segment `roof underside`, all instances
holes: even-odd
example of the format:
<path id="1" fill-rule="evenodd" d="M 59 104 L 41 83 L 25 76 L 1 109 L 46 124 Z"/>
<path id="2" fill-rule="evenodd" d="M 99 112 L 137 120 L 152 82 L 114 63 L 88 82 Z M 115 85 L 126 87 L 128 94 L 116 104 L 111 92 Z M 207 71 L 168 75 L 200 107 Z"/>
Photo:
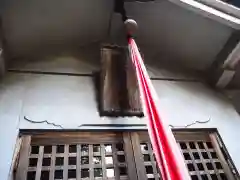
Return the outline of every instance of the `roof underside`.
<path id="1" fill-rule="evenodd" d="M 122 45 L 126 44 L 123 26 L 120 15 L 114 12 L 114 0 L 73 0 L 69 1 L 63 0 L 20 0 L 9 3 L 3 14 L 3 19 L 2 23 L 4 36 L 6 41 L 6 45 L 10 58 L 20 60 L 24 58 L 34 58 L 40 55 L 61 51 L 81 51 L 79 49 L 93 46 L 96 47 L 103 43 L 112 43 Z M 203 16 L 190 10 L 186 9 L 167 0 L 157 0 L 144 3 L 140 2 L 126 2 L 125 6 L 128 16 L 135 19 L 138 23 L 139 27 L 138 33 L 136 39 L 145 58 L 149 63 L 160 64 L 174 64 L 188 67 L 199 70 L 203 70 L 209 67 L 223 47 L 234 30 L 229 26 L 212 19 Z M 99 54 L 99 48 L 93 48 L 93 53 Z"/>

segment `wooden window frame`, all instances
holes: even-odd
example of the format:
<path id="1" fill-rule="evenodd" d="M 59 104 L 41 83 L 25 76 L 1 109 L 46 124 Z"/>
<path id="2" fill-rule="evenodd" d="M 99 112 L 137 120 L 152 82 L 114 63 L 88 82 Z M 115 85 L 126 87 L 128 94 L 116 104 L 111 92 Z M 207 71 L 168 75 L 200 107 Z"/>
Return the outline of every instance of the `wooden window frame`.
<path id="1" fill-rule="evenodd" d="M 110 45 L 103 45 L 101 49 L 101 68 L 99 73 L 95 73 L 96 76 L 95 79 L 100 82 L 95 83 L 97 91 L 98 91 L 97 95 L 98 95 L 97 99 L 99 103 L 98 108 L 99 106 L 99 111 L 101 116 L 110 116 L 114 117 L 125 116 L 134 116 L 143 117 L 143 115 L 140 98 L 140 94 L 136 77 L 135 71 L 129 56 L 127 48 L 118 46 Z"/>
<path id="2" fill-rule="evenodd" d="M 238 180 L 240 177 L 228 153 L 227 152 L 219 134 L 216 129 L 210 129 L 202 130 L 196 129 L 190 130 L 182 129 L 180 130 L 173 130 L 173 133 L 178 143 L 182 141 L 192 142 L 195 141 L 201 141 L 205 140 L 212 143 L 213 147 L 217 154 L 217 156 L 223 168 L 224 174 L 227 176 L 228 180 Z M 137 164 L 138 164 L 137 169 L 139 180 L 143 180 L 147 179 L 147 173 L 146 175 L 144 164 L 146 164 L 143 159 L 143 155 L 141 153 L 140 146 L 141 142 L 149 142 L 147 145 L 148 145 L 148 149 L 150 150 L 150 157 L 152 164 L 154 176 L 154 177 L 151 178 L 156 180 L 160 177 L 156 175 L 157 170 L 156 167 L 156 163 L 157 162 L 153 161 L 152 150 L 150 146 L 149 145 L 150 143 L 149 137 L 147 133 L 143 131 L 139 131 L 141 132 L 135 132 L 131 133 L 132 144 L 133 146 L 135 159 Z M 206 168 L 206 164 L 203 158 L 203 157 L 200 156 L 200 160 L 204 162 L 202 163 L 205 170 Z M 203 174 L 198 174 L 197 177 L 199 180 L 203 180 L 205 179 L 200 176 Z M 218 171 L 214 165 L 214 172 L 218 172 Z M 221 178 L 219 174 L 217 174 L 217 178 L 221 180 Z M 190 153 L 191 159 L 194 159 L 192 153 Z M 207 174 L 207 178 L 211 179 L 209 174 Z M 194 165 L 197 170 L 198 168 L 194 162 Z M 204 144 L 203 142 L 204 146 L 206 146 L 205 142 Z M 210 158 L 209 152 L 207 152 Z M 187 147 L 188 149 L 189 151 L 189 147 Z M 184 152 L 183 149 L 182 152 Z"/>
<path id="3" fill-rule="evenodd" d="M 30 150 L 30 146 L 35 145 L 39 146 L 39 153 L 37 157 L 38 159 L 36 169 L 36 180 L 40 180 L 41 170 L 47 170 L 42 168 L 43 150 L 43 146 L 50 145 L 52 146 L 51 163 L 51 167 L 49 168 L 50 180 L 54 179 L 55 164 L 54 162 L 56 151 L 56 145 L 63 144 L 65 149 L 64 154 L 63 180 L 67 180 L 68 176 L 67 174 L 69 169 L 68 160 L 69 155 L 68 148 L 68 144 L 77 144 L 77 153 L 76 174 L 76 179 L 79 180 L 81 179 L 81 175 L 80 168 L 81 170 L 80 157 L 80 144 L 88 144 L 89 148 L 93 148 L 93 144 L 107 144 L 121 142 L 124 144 L 124 152 L 129 152 L 125 154 L 125 162 L 128 174 L 129 179 L 137 180 L 136 177 L 134 159 L 130 139 L 130 135 L 126 132 L 122 133 L 118 132 L 107 133 L 95 132 L 52 132 L 44 133 L 45 132 L 32 135 L 21 135 L 22 143 L 19 161 L 16 174 L 16 180 L 27 180 L 27 172 L 29 169 L 28 164 L 29 166 Z M 113 167 L 115 172 L 119 174 L 115 177 L 120 177 L 117 166 L 117 155 L 114 150 L 112 153 L 113 159 Z M 89 179 L 94 179 L 93 170 L 94 169 L 90 163 L 89 168 L 90 174 Z M 93 151 L 89 150 L 89 159 L 93 159 Z M 106 175 L 103 171 L 103 179 L 106 179 Z M 103 162 L 102 167 L 104 170 L 106 167 Z M 101 154 L 103 150 L 101 145 Z M 102 157 L 102 153 L 100 156 Z M 108 178 L 110 180 L 112 179 Z"/>
<path id="4" fill-rule="evenodd" d="M 12 180 L 16 179 L 19 180 L 26 180 L 29 162 L 30 145 L 36 145 L 40 146 L 37 167 L 41 167 L 43 152 L 43 145 L 50 145 L 54 147 L 51 158 L 50 176 L 50 180 L 54 180 L 54 166 L 56 149 L 56 145 L 63 144 L 77 144 L 77 158 L 76 169 L 81 169 L 80 158 L 79 151 L 80 153 L 80 144 L 89 144 L 92 148 L 91 144 L 106 144 L 120 142 L 124 144 L 127 172 L 128 170 L 128 176 L 130 180 L 145 180 L 149 178 L 157 180 L 160 178 L 159 171 L 156 165 L 154 155 L 152 151 L 150 142 L 147 131 L 111 132 L 47 132 L 41 131 L 33 134 L 30 132 L 22 133 L 18 141 L 21 147 L 17 146 L 16 151 L 14 154 L 14 159 L 17 159 L 12 163 L 17 166 L 16 177 L 12 176 Z M 181 150 L 184 154 L 185 151 L 189 153 L 192 159 L 194 159 L 190 148 L 188 142 L 202 141 L 211 142 L 214 149 L 226 175 L 227 175 L 228 180 L 235 180 L 239 178 L 239 175 L 229 156 L 218 132 L 214 129 L 204 131 L 198 130 L 188 130 L 174 130 L 173 133 L 180 147 L 180 142 L 187 142 L 187 150 Z M 67 180 L 68 164 L 68 154 L 68 146 L 65 146 L 64 165 L 63 172 L 64 176 L 63 180 Z M 143 142 L 147 142 L 149 162 L 144 162 L 140 144 Z M 153 169 L 153 174 L 150 176 L 146 174 L 145 165 L 151 165 Z M 117 156 L 113 154 L 114 171 L 117 172 Z M 36 175 L 36 180 L 40 180 L 41 168 L 37 168 Z M 76 170 L 76 180 L 81 180 L 81 172 Z M 93 169 L 90 173 L 90 179 L 93 180 Z M 197 173 L 197 177 L 202 180 L 201 174 Z M 207 169 L 206 162 L 203 162 L 204 169 Z M 193 162 L 195 169 L 199 169 L 194 161 Z M 102 166 L 103 172 L 106 167 L 103 162 Z M 213 164 L 214 171 L 219 172 L 214 165 Z M 103 179 L 106 179 L 106 174 L 103 173 Z M 205 148 L 208 148 L 205 142 L 203 143 Z M 200 148 L 196 148 L 194 151 L 198 152 Z M 218 179 L 222 179 L 218 173 L 217 175 Z M 208 151 L 206 152 L 210 158 L 211 156 Z M 204 160 L 201 154 L 199 159 Z M 102 160 L 103 161 L 104 154 L 101 154 Z M 88 156 L 92 159 L 93 154 Z M 209 178 L 210 174 L 205 175 Z M 118 177 L 114 179 L 120 180 Z M 208 160 L 212 161 L 211 158 Z"/>

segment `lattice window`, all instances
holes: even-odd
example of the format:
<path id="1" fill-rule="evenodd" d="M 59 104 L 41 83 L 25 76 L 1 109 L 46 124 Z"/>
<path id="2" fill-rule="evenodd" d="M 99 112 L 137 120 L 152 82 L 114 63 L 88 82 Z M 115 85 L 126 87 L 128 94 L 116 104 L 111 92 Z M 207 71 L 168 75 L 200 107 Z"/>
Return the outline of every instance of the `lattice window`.
<path id="1" fill-rule="evenodd" d="M 209 141 L 180 141 L 179 144 L 182 150 L 186 164 L 191 175 L 192 179 L 203 179 L 218 179 L 227 180 L 227 178 L 224 172 L 224 170 L 221 162 L 218 158 L 217 154 L 211 142 Z"/>
<path id="2" fill-rule="evenodd" d="M 208 132 L 174 132 L 175 136 L 179 146 L 182 150 L 182 154 L 185 160 L 185 162 L 192 180 L 235 180 L 236 178 L 232 172 L 227 162 L 226 155 L 225 158 L 217 140 L 216 133 Z M 139 133 L 133 133 L 132 138 L 134 149 L 135 156 L 140 156 L 140 157 L 137 163 L 142 165 L 136 167 L 139 168 L 138 174 L 141 179 L 157 180 L 161 179 L 154 155 L 151 144 L 149 138 L 147 134 L 143 132 Z"/>
<path id="3" fill-rule="evenodd" d="M 71 138 L 67 137 L 59 137 L 60 139 L 51 137 L 51 140 L 48 136 L 44 137 L 38 135 L 34 136 L 23 136 L 23 142 L 17 174 L 17 180 L 75 180 L 110 179 L 108 180 L 114 179 L 125 180 L 129 179 L 128 173 L 131 172 L 128 168 L 132 166 L 127 164 L 133 163 L 131 153 L 126 155 L 126 150 L 124 149 L 129 147 L 129 142 L 127 146 L 120 134 L 109 134 L 105 133 L 105 138 L 104 133 L 96 135 L 93 133 L 87 136 L 82 133 L 79 135 L 72 135 Z"/>
<path id="4" fill-rule="evenodd" d="M 85 132 L 77 133 L 64 133 L 58 132 L 46 133 L 42 133 L 33 135 L 25 135 L 21 137 L 21 147 L 18 151 L 20 156 L 14 155 L 17 162 L 12 163 L 17 165 L 17 171 L 16 176 L 12 176 L 14 180 L 161 180 L 161 175 L 157 165 L 149 138 L 147 132 L 101 133 L 93 132 L 89 133 Z M 175 131 L 174 134 L 180 148 L 187 167 L 192 180 L 236 180 L 238 175 L 236 170 L 225 150 L 223 150 L 223 146 L 215 132 L 181 132 Z"/>
<path id="5" fill-rule="evenodd" d="M 146 176 L 147 174 L 147 179 L 151 180 L 160 179 L 161 179 L 161 175 L 160 175 L 158 167 L 157 168 L 155 157 L 153 152 L 151 143 L 150 142 L 140 143 L 141 155 L 142 153 L 145 168 Z"/>

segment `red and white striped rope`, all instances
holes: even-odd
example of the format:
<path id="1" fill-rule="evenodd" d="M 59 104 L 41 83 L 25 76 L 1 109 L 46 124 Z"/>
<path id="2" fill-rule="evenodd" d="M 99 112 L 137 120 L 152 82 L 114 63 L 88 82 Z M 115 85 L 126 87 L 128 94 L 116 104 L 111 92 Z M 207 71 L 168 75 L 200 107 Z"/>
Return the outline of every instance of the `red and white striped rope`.
<path id="1" fill-rule="evenodd" d="M 157 163 L 159 167 L 161 174 L 163 180 L 190 180 L 190 177 L 179 148 L 173 135 L 170 128 L 168 127 L 166 122 L 162 121 L 159 114 L 156 103 L 158 101 L 158 97 L 155 91 L 151 82 L 140 54 L 137 46 L 133 38 L 129 38 L 128 43 L 130 55 L 134 66 L 136 70 L 137 78 L 140 91 L 141 99 L 144 113 L 147 118 L 147 123 L 149 135 L 153 148 Z"/>

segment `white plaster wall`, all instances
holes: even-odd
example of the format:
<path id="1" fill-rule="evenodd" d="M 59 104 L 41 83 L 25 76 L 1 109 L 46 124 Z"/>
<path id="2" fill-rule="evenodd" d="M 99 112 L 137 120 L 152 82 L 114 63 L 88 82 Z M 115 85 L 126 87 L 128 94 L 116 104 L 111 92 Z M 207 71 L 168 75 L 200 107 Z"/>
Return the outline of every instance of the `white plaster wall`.
<path id="1" fill-rule="evenodd" d="M 15 144 L 18 133 L 20 114 L 22 106 L 23 101 L 22 97 L 24 93 L 25 89 L 25 79 L 24 81 L 25 76 L 16 76 L 8 75 L 8 76 L 4 78 L 3 82 L 1 82 L 0 87 L 0 142 L 1 146 L 0 151 L 0 169 L 1 179 L 3 180 L 7 180 L 8 173 L 10 168 L 11 164 L 12 157 Z"/>
<path id="2" fill-rule="evenodd" d="M 129 119 L 125 118 L 100 118 L 98 112 L 97 107 L 97 103 L 95 99 L 94 85 L 93 84 L 92 77 L 81 77 L 67 76 L 45 75 L 31 75 L 28 79 L 28 84 L 26 87 L 25 97 L 23 97 L 24 101 L 22 114 L 21 115 L 21 119 L 20 128 L 26 129 L 27 128 L 45 128 L 43 129 L 53 128 L 53 126 L 45 124 L 33 124 L 23 120 L 23 116 L 35 121 L 41 121 L 46 120 L 50 122 L 63 126 L 63 128 L 78 129 L 80 125 L 89 124 L 123 124 L 121 123 L 136 124 L 143 123 L 144 121 L 138 118 L 133 118 Z"/>
<path id="3" fill-rule="evenodd" d="M 10 165 L 15 142 L 19 128 L 26 129 L 54 129 L 55 127 L 44 123 L 40 124 L 35 124 L 25 121 L 23 117 L 25 116 L 32 120 L 37 121 L 47 120 L 60 125 L 67 129 L 91 129 L 95 127 L 87 126 L 77 127 L 82 124 L 140 124 L 145 125 L 145 120 L 137 118 L 100 118 L 98 115 L 93 86 L 91 77 L 83 77 L 56 75 L 51 75 L 8 73 L 0 87 L 0 144 L 4 144 L 1 149 L 0 158 L 1 159 L 0 168 L 1 179 L 6 179 Z M 236 166 L 240 171 L 240 160 L 238 153 L 240 150 L 240 145 L 237 140 L 240 135 L 239 126 L 240 128 L 240 118 L 232 105 L 221 95 L 211 90 L 201 83 L 193 82 L 175 82 L 154 80 L 153 83 L 159 96 L 159 109 L 163 119 L 170 124 L 178 126 L 188 124 L 196 120 L 204 121 L 210 118 L 210 122 L 206 124 L 198 124 L 191 127 L 194 128 L 217 128 Z"/>
<path id="4" fill-rule="evenodd" d="M 190 127 L 193 128 L 217 128 L 227 148 L 229 153 L 233 160 L 239 172 L 240 170 L 240 159 L 239 155 L 240 147 L 240 143 L 238 143 L 240 135 L 239 126 L 240 128 L 240 119 L 239 115 L 236 111 L 232 104 L 221 94 L 217 93 L 210 89 L 206 86 L 201 83 L 191 82 L 180 82 L 158 81 L 152 81 L 159 97 L 159 109 L 162 119 L 166 120 L 170 124 L 176 126 L 183 126 L 191 123 L 197 120 L 201 121 L 205 121 L 210 118 L 209 123 L 205 124 L 197 124 Z"/>

